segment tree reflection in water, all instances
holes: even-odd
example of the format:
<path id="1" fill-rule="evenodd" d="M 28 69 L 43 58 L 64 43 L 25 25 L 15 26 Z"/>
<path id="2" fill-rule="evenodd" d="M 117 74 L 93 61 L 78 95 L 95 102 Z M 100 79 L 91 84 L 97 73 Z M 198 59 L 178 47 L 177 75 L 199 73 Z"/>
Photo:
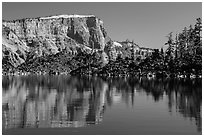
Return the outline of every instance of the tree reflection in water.
<path id="1" fill-rule="evenodd" d="M 202 132 L 202 117 L 201 113 L 202 95 L 202 84 L 201 80 L 189 80 L 167 79 L 163 80 L 159 79 L 155 80 L 141 79 L 132 78 L 104 79 L 94 77 L 90 78 L 82 78 L 63 76 L 17 76 L 15 77 L 7 76 L 3 77 L 2 84 L 3 92 L 2 103 L 3 129 L 14 128 L 27 128 L 31 127 L 34 128 L 67 127 L 83 127 L 92 124 L 97 124 L 101 122 L 106 106 L 111 106 L 116 101 L 125 102 L 129 105 L 134 105 L 134 96 L 136 92 L 143 92 L 153 97 L 154 101 L 158 101 L 162 100 L 164 95 L 168 97 L 168 104 L 169 112 L 174 109 L 185 117 L 195 120 L 199 132 Z"/>

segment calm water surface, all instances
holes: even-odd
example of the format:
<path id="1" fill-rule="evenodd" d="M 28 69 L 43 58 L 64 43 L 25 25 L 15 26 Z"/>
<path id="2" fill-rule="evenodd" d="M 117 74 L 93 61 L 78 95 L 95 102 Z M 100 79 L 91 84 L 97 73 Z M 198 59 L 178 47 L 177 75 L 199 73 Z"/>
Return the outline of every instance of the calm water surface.
<path id="1" fill-rule="evenodd" d="M 2 81 L 3 92 L 2 95 L 2 118 L 3 116 L 2 126 L 3 134 L 96 134 L 94 135 L 103 134 L 202 134 L 202 84 L 201 80 L 180 80 L 170 79 L 162 80 L 134 79 L 130 78 L 106 79 L 98 78 L 94 77 L 90 78 L 81 78 L 65 76 L 5 76 Z"/>

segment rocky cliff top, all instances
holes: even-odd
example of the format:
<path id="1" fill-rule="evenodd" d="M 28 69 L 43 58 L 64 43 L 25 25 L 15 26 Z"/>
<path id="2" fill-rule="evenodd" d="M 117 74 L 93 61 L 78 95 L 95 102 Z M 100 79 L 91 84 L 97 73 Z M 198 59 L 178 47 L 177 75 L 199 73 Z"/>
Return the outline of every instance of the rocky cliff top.
<path id="1" fill-rule="evenodd" d="M 54 15 L 46 16 L 42 17 L 44 16 L 38 17 L 29 18 L 25 18 L 10 20 L 4 20 L 3 18 L 3 22 L 13 22 L 21 20 L 28 20 L 43 19 L 41 20 L 46 19 L 52 19 L 67 18 L 88 18 L 92 17 L 99 18 L 94 15 L 84 15 L 70 14 L 60 14 L 58 15 Z"/>
<path id="2" fill-rule="evenodd" d="M 74 15 L 69 15 L 63 14 L 65 15 L 56 15 L 52 16 L 40 17 L 40 19 L 52 19 L 55 18 L 53 19 L 60 18 L 82 18 L 95 17 L 94 15 L 80 15 L 72 14 Z"/>

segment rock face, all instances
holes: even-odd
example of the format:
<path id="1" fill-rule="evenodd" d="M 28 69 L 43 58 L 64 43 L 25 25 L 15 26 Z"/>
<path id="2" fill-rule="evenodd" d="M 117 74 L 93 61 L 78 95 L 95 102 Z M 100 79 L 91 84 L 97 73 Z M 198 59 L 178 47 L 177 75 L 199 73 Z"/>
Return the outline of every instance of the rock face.
<path id="1" fill-rule="evenodd" d="M 3 61 L 2 59 L 3 65 L 7 65 L 7 67 L 11 66 L 16 67 L 24 62 L 26 58 L 26 54 L 29 50 L 29 48 L 26 44 L 26 43 L 19 39 L 17 35 L 11 30 L 9 29 L 11 28 L 5 27 L 3 24 L 2 31 L 3 31 L 2 36 L 2 51 Z"/>
<path id="2" fill-rule="evenodd" d="M 24 62 L 28 59 L 57 53 L 61 51 L 65 51 L 70 54 L 76 54 L 78 50 L 92 51 L 94 49 L 102 50 L 103 51 L 107 41 L 108 37 L 103 25 L 103 21 L 96 17 L 92 15 L 83 16 L 79 15 L 59 15 L 55 16 L 32 18 L 22 19 L 11 21 L 2 21 L 3 27 L 3 37 L 2 41 L 3 47 L 3 60 L 5 60 L 11 64 L 15 67 Z"/>
<path id="3" fill-rule="evenodd" d="M 151 55 L 154 50 L 154 49 L 140 47 L 135 43 L 132 41 L 132 42 L 128 40 L 120 42 L 113 41 L 109 41 L 106 45 L 105 50 L 109 57 L 109 59 L 115 61 L 119 56 L 124 59 L 127 58 L 132 58 L 133 55 L 135 60 L 138 59 L 144 59 L 148 56 Z"/>

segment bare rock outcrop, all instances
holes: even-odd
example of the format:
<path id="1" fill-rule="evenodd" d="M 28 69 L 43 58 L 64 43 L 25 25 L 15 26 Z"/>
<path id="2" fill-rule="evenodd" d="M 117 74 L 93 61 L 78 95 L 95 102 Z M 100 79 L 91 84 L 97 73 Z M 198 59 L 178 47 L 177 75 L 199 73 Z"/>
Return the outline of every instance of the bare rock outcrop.
<path id="1" fill-rule="evenodd" d="M 21 19 L 10 21 L 3 21 L 2 32 L 3 36 L 2 40 L 3 52 L 3 60 L 8 63 L 16 67 L 24 62 L 29 59 L 33 59 L 37 57 L 49 55 L 59 53 L 60 51 L 64 51 L 72 55 L 77 54 L 78 50 L 86 51 L 99 50 L 103 51 L 105 46 L 107 42 L 110 38 L 108 36 L 103 24 L 102 20 L 93 15 L 58 15 L 56 16 L 42 17 Z"/>

